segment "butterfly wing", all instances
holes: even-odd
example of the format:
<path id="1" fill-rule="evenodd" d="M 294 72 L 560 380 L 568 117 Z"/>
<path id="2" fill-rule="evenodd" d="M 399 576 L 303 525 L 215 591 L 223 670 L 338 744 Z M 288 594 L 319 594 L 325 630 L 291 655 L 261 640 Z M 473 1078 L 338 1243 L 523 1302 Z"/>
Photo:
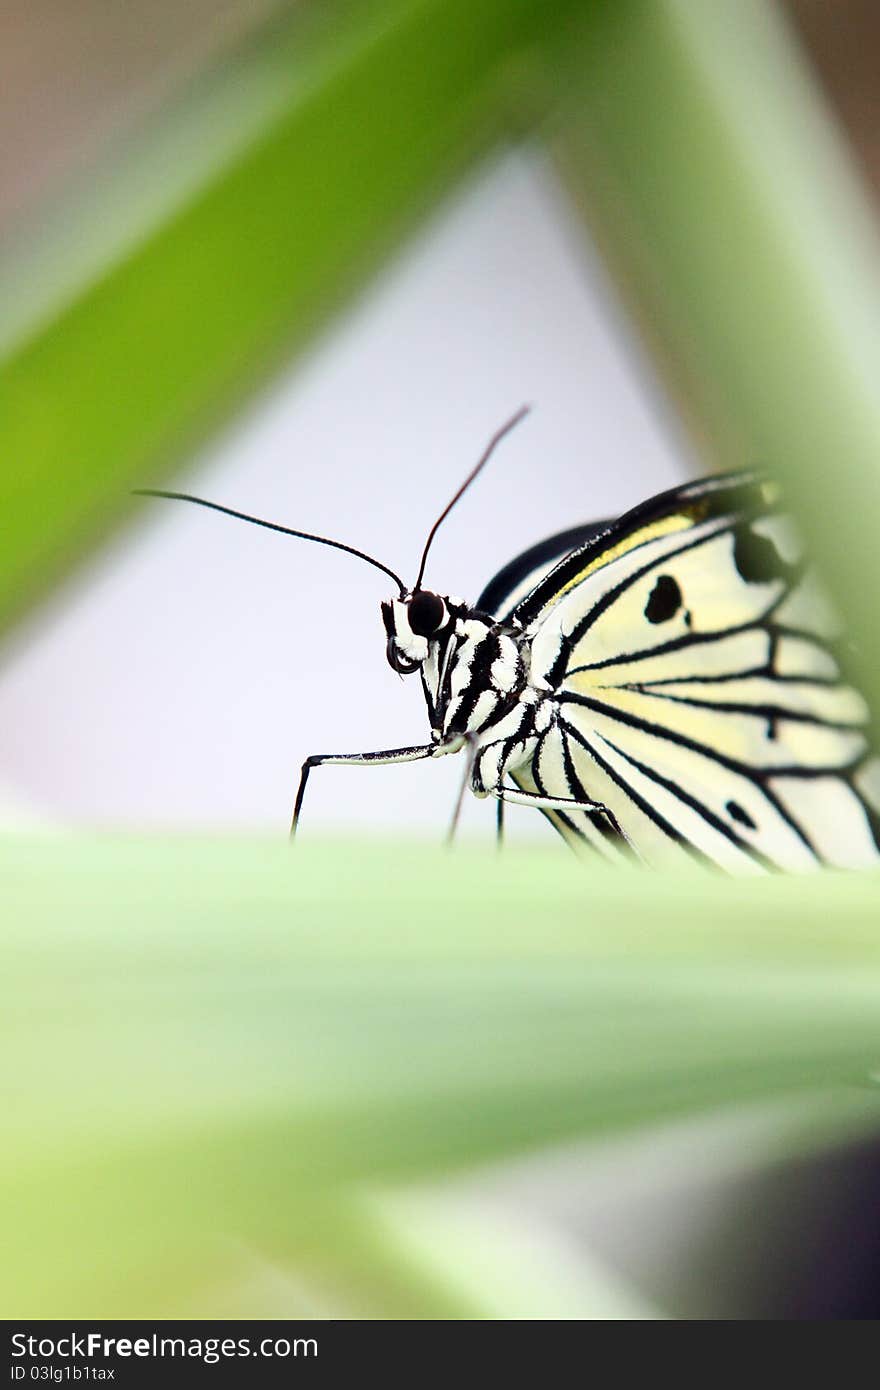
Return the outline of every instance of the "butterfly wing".
<path id="1" fill-rule="evenodd" d="M 531 633 L 531 681 L 554 692 L 558 715 L 529 764 L 517 770 L 514 779 L 524 790 L 600 801 L 612 811 L 631 846 L 649 863 L 662 863 L 682 851 L 735 872 L 766 866 L 800 870 L 822 863 L 851 867 L 880 862 L 880 764 L 869 749 L 867 704 L 840 673 L 838 621 L 802 556 L 795 530 L 780 508 L 776 485 L 754 475 L 733 475 L 674 488 L 592 534 L 554 565 L 539 555 L 529 574 L 511 572 L 506 594 L 496 580 L 486 589 L 497 613 L 513 618 Z M 616 857 L 623 848 L 597 816 L 551 812 L 549 817 L 563 834 Z"/>
<path id="2" fill-rule="evenodd" d="M 508 619 L 516 610 L 518 606 L 555 567 L 562 560 L 576 551 L 580 552 L 587 544 L 605 533 L 612 523 L 608 521 L 583 524 L 558 533 L 535 545 L 514 559 L 493 578 L 480 595 L 475 606 L 478 611 L 491 615 L 501 621 Z"/>

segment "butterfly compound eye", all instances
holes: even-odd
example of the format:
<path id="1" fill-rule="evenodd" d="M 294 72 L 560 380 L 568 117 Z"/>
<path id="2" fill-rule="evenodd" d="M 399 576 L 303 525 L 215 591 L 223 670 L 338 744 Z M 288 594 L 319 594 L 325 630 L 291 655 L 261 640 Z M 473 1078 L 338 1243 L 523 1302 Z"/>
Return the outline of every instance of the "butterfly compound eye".
<path id="1" fill-rule="evenodd" d="M 418 590 L 409 601 L 407 610 L 410 629 L 416 635 L 427 637 L 433 635 L 444 622 L 446 614 L 446 608 L 442 598 L 431 591 Z"/>

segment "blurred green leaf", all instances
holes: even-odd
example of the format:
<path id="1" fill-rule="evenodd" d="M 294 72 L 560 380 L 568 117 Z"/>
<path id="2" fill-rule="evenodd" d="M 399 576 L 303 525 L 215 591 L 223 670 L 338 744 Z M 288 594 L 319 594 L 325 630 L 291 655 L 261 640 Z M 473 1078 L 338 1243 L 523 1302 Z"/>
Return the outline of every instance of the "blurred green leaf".
<path id="1" fill-rule="evenodd" d="M 342 0 L 300 7 L 267 34 L 262 46 L 208 81 L 157 132 L 121 152 L 119 167 L 82 193 L 98 210 L 65 207 L 61 224 L 45 229 L 46 246 L 27 246 L 1 271 L 19 333 L 0 361 L 0 509 L 5 526 L 0 565 L 0 621 L 16 613 L 108 519 L 121 514 L 129 486 L 150 479 L 222 416 L 286 353 L 299 346 L 446 186 L 477 157 L 534 112 L 529 101 L 517 103 L 520 73 L 531 49 L 584 4 L 581 0 Z"/>
<path id="2" fill-rule="evenodd" d="M 197 1287 L 213 1251 L 242 1247 L 346 1281 L 363 1297 L 383 1259 L 356 1204 L 357 1193 L 552 1143 L 747 1101 L 802 1096 L 825 1126 L 880 1123 L 880 953 L 877 876 L 833 875 L 736 883 L 694 873 L 671 877 L 590 869 L 555 852 L 518 851 L 500 861 L 408 845 L 304 846 L 295 853 L 258 843 L 174 844 L 25 840 L 0 846 L 7 915 L 3 938 L 4 1143 L 0 1157 L 10 1278 L 3 1305 L 23 1312 L 157 1308 Z M 398 1304 L 393 1261 L 386 1255 L 387 1306 Z"/>

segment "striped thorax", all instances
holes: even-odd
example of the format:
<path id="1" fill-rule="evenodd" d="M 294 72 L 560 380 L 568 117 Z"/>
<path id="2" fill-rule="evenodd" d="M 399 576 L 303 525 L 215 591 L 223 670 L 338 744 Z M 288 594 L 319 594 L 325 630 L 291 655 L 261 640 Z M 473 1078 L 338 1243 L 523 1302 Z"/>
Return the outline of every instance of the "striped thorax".
<path id="1" fill-rule="evenodd" d="M 474 748 L 472 788 L 479 796 L 496 789 L 508 769 L 529 757 L 539 693 L 528 686 L 528 641 L 525 631 L 515 623 L 500 623 L 457 598 L 420 590 L 382 604 L 389 665 L 402 676 L 420 671 L 433 740 L 438 752 L 456 751 L 466 742 Z"/>

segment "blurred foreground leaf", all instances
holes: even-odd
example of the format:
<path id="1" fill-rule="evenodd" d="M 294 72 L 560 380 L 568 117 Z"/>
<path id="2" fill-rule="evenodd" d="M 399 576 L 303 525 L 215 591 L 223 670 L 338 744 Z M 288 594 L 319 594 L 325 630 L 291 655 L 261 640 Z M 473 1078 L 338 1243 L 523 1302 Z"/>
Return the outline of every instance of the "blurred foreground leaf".
<path id="1" fill-rule="evenodd" d="M 490 858 L 399 844 L 273 847 L 257 843 L 181 844 L 26 840 L 0 846 L 7 915 L 3 936 L 4 1141 L 0 1160 L 8 1241 L 6 1315 L 169 1315 L 249 1252 L 282 1268 L 295 1266 L 387 1311 L 451 1305 L 402 1272 L 358 1202 L 358 1194 L 577 1136 L 609 1132 L 745 1101 L 801 1097 L 825 1137 L 837 1127 L 880 1123 L 880 954 L 878 877 L 852 875 L 736 882 L 693 874 L 669 877 L 599 871 L 550 850 Z"/>
<path id="2" fill-rule="evenodd" d="M 517 75 L 532 49 L 582 5 L 581 0 L 327 0 L 321 5 L 297 6 L 223 70 L 206 78 L 180 107 L 119 153 L 115 168 L 94 177 L 80 196 L 0 265 L 0 300 L 6 305 L 0 339 L 0 498 L 5 540 L 0 554 L 0 622 L 16 614 L 107 521 L 122 514 L 130 485 L 142 483 L 179 456 L 315 329 L 449 183 L 513 127 Z"/>

